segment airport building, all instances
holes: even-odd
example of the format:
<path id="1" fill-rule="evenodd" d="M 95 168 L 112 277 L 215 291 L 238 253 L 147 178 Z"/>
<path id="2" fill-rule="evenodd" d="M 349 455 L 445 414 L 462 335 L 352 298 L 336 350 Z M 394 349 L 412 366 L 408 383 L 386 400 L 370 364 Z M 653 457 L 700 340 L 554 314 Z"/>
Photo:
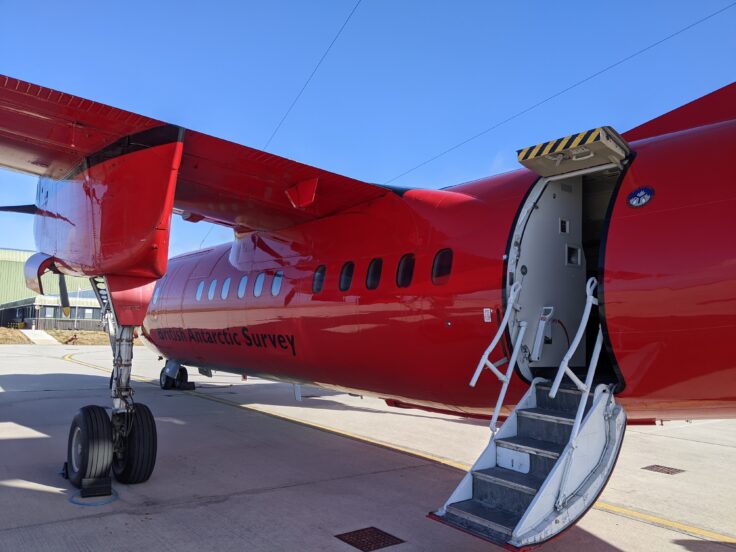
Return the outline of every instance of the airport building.
<path id="1" fill-rule="evenodd" d="M 0 249 L 0 325 L 7 327 L 49 329 L 66 329 L 97 330 L 101 329 L 100 316 L 100 307 L 89 281 L 85 278 L 65 277 L 71 308 L 70 317 L 65 317 L 62 311 L 59 289 L 58 276 L 50 272 L 41 277 L 45 295 L 39 295 L 25 286 L 24 263 L 34 252 L 12 249 Z"/>

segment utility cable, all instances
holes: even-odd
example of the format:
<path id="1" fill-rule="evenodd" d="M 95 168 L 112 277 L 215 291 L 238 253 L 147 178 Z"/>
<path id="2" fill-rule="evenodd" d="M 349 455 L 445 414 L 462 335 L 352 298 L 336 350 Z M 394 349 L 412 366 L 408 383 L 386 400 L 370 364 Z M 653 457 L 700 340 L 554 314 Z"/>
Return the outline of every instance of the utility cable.
<path id="1" fill-rule="evenodd" d="M 302 87 L 290 105 L 275 128 L 265 144 L 264 149 L 268 148 L 268 147 L 276 135 L 307 87 L 319 68 L 357 9 L 362 0 L 358 0 L 329 45 L 324 52 Z"/>
<path id="2" fill-rule="evenodd" d="M 422 162 L 383 183 L 385 185 L 389 184 L 402 177 L 420 168 L 502 126 L 564 94 L 636 57 L 687 31 L 735 6 L 736 2 L 732 3 L 706 16 L 635 52 L 578 81 L 571 85 L 524 109 L 463 140 Z"/>

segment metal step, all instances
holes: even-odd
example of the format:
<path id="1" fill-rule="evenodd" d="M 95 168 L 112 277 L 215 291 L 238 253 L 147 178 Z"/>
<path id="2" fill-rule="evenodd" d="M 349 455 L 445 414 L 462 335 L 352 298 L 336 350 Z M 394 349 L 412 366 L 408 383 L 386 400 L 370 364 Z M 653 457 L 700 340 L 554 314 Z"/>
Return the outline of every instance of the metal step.
<path id="1" fill-rule="evenodd" d="M 564 445 L 550 441 L 531 438 L 531 437 L 518 436 L 499 439 L 495 442 L 497 446 L 529 454 L 530 460 L 530 468 L 529 473 L 534 477 L 538 477 L 545 478 L 550 472 L 564 448 Z"/>
<path id="2" fill-rule="evenodd" d="M 525 512 L 543 481 L 541 478 L 498 467 L 473 472 L 473 498 L 494 509 L 502 509 L 521 516 Z"/>
<path id="3" fill-rule="evenodd" d="M 529 474 L 524 474 L 499 467 L 495 467 L 473 472 L 474 477 L 499 484 L 507 487 L 516 489 L 526 493 L 534 495 L 542 484 L 543 479 Z"/>
<path id="4" fill-rule="evenodd" d="M 494 541 L 507 542 L 521 516 L 503 510 L 491 508 L 474 499 L 472 499 L 448 505 L 445 519 L 463 528 L 479 534 Z"/>
<path id="5" fill-rule="evenodd" d="M 541 408 L 532 408 L 528 409 L 517 410 L 517 418 L 518 424 L 517 435 L 525 437 L 529 437 L 540 440 L 545 440 L 564 445 L 568 444 L 575 418 L 575 413 L 567 411 Z"/>
<path id="6" fill-rule="evenodd" d="M 545 383 L 539 383 L 536 387 L 536 395 L 537 407 L 545 409 L 558 411 L 571 412 L 574 417 L 581 399 L 582 393 L 576 387 L 560 386 L 557 393 L 556 397 L 553 399 L 548 396 L 551 388 L 551 384 Z M 591 393 L 588 399 L 585 412 L 589 410 L 592 405 L 593 398 Z"/>

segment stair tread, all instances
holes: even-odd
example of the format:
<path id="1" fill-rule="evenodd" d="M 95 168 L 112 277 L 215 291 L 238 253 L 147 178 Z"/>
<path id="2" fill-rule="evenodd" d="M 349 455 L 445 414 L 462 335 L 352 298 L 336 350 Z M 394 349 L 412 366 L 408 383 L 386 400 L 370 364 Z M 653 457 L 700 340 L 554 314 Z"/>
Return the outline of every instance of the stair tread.
<path id="1" fill-rule="evenodd" d="M 509 445 L 508 448 L 517 449 L 515 448 L 533 449 L 527 452 L 539 451 L 544 454 L 556 457 L 564 450 L 565 445 L 518 435 L 516 436 L 499 439 L 495 442 L 500 446 Z"/>
<path id="2" fill-rule="evenodd" d="M 523 417 L 525 415 L 535 417 L 534 415 L 551 418 L 559 418 L 573 423 L 577 412 L 536 407 L 534 408 L 521 409 L 516 412 Z"/>
<path id="3" fill-rule="evenodd" d="M 491 527 L 497 530 L 511 534 L 516 525 L 522 516 L 504 510 L 492 508 L 474 499 L 470 499 L 461 502 L 450 504 L 447 508 L 457 515 L 467 514 L 473 518 L 477 518 L 489 522 Z"/>
<path id="4" fill-rule="evenodd" d="M 521 487 L 534 494 L 541 486 L 544 480 L 542 478 L 536 477 L 530 474 L 525 474 L 512 470 L 499 467 L 494 467 L 473 472 L 473 474 L 483 479 L 492 479 L 502 484 L 506 483 L 518 488 Z"/>
<path id="5" fill-rule="evenodd" d="M 561 384 L 558 389 L 558 393 L 559 392 L 571 393 L 579 395 L 583 393 L 573 384 Z M 553 385 L 546 383 L 540 383 L 536 385 L 536 389 L 540 389 L 550 391 Z"/>

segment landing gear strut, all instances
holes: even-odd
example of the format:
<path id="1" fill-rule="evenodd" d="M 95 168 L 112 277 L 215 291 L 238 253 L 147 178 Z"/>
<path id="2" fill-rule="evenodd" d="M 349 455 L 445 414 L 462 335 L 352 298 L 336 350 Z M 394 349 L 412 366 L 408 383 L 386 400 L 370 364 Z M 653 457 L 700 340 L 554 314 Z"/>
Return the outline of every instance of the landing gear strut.
<path id="1" fill-rule="evenodd" d="M 127 484 L 140 483 L 148 480 L 154 469 L 157 450 L 157 436 L 154 418 L 148 406 L 133 401 L 133 390 L 130 386 L 130 379 L 133 351 L 133 326 L 114 326 L 113 348 L 114 356 L 113 371 L 110 383 L 113 405 L 110 417 L 101 406 L 84 406 L 76 415 L 71 425 L 68 444 L 66 471 L 70 482 L 84 491 L 85 486 L 99 484 L 100 480 L 107 479 L 109 488 L 110 470 L 119 482 Z"/>

